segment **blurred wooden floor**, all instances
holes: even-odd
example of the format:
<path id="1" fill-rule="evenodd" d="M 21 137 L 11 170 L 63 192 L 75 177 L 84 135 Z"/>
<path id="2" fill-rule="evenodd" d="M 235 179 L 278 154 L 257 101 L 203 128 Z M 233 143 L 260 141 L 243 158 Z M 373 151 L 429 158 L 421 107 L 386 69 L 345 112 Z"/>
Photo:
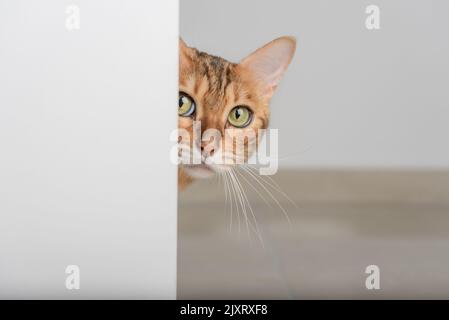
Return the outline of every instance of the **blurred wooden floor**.
<path id="1" fill-rule="evenodd" d="M 283 171 L 272 177 L 297 205 L 293 205 L 279 192 L 271 190 L 288 214 L 290 223 L 274 200 L 264 193 L 267 203 L 247 184 L 245 187 L 259 227 L 259 236 L 252 230 L 248 235 L 246 221 L 240 216 L 240 232 L 234 207 L 232 229 L 229 202 L 226 208 L 223 188 L 216 179 L 197 182 L 179 197 L 178 284 L 178 298 L 183 299 L 265 299 L 355 298 L 368 299 L 391 298 L 449 298 L 449 172 L 377 171 Z M 366 290 L 365 285 L 365 267 L 372 264 L 379 265 L 381 273 L 380 290 Z M 269 181 L 266 177 L 265 187 L 270 190 Z"/>

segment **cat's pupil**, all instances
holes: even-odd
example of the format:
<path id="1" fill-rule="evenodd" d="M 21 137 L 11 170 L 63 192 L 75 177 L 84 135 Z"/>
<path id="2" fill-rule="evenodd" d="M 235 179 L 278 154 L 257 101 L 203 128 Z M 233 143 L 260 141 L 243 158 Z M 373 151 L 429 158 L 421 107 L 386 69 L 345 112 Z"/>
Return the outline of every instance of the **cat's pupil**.
<path id="1" fill-rule="evenodd" d="M 240 109 L 236 109 L 235 114 L 235 118 L 238 119 L 239 119 L 240 115 L 241 117 L 241 113 Z"/>
<path id="2" fill-rule="evenodd" d="M 184 97 L 180 97 L 179 100 L 179 108 L 181 108 L 183 106 L 184 102 Z"/>

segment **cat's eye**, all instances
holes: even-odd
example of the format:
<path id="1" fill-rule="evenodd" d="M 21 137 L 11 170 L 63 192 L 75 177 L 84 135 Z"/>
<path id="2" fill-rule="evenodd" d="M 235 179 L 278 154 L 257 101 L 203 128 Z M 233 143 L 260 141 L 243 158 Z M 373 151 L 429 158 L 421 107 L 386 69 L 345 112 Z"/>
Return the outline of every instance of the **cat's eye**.
<path id="1" fill-rule="evenodd" d="M 179 116 L 188 117 L 192 115 L 195 111 L 196 107 L 195 103 L 191 97 L 184 93 L 179 93 L 179 99 L 178 114 Z"/>
<path id="2" fill-rule="evenodd" d="M 252 119 L 252 113 L 250 109 L 244 106 L 237 106 L 232 109 L 228 116 L 228 120 L 231 125 L 235 127 L 242 128 L 248 126 Z"/>

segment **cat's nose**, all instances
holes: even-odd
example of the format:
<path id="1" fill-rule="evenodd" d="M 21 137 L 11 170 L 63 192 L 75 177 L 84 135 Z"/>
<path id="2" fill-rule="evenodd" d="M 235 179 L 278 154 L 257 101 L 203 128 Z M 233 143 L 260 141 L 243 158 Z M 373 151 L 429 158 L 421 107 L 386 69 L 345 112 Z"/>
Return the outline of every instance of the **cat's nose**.
<path id="1" fill-rule="evenodd" d="M 207 151 L 204 145 L 201 145 L 201 153 L 207 153 L 206 157 L 207 156 L 213 156 L 215 152 L 215 148 L 211 147 L 213 148 L 209 147 Z"/>

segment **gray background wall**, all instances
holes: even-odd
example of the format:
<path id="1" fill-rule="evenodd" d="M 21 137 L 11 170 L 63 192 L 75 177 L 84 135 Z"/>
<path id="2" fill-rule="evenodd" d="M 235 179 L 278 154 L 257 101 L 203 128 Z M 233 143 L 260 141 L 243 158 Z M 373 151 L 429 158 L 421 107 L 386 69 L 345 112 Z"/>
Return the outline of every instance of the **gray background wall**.
<path id="1" fill-rule="evenodd" d="M 181 0 L 181 35 L 188 44 L 204 51 L 236 61 L 273 38 L 283 35 L 295 35 L 299 41 L 297 54 L 272 103 L 272 128 L 280 128 L 280 165 L 298 167 L 343 167 L 449 168 L 449 18 L 449 2 L 445 0 L 388 0 L 365 1 L 347 0 L 333 1 L 253 0 L 249 1 Z M 380 6 L 381 29 L 372 31 L 365 28 L 365 8 L 371 4 Z"/>

